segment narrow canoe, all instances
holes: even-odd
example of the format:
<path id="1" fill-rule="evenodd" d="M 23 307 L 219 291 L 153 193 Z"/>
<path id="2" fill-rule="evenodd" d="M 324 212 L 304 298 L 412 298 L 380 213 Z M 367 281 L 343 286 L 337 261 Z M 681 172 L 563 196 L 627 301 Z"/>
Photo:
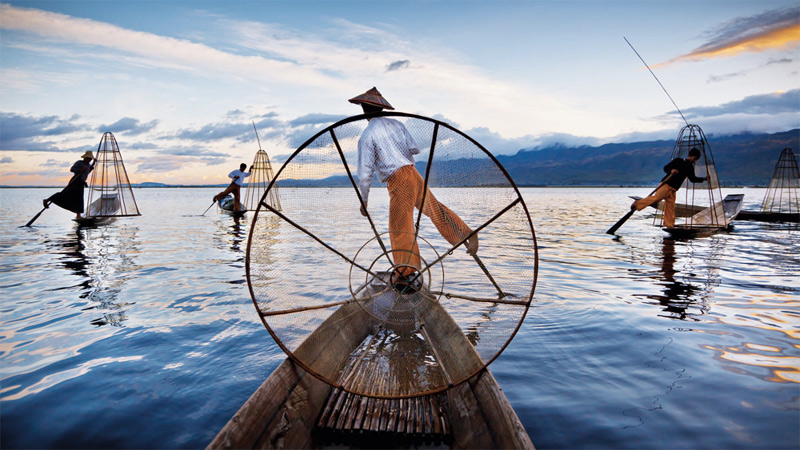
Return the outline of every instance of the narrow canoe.
<path id="1" fill-rule="evenodd" d="M 341 306 L 318 327 L 295 351 L 301 361 L 313 360 L 341 370 L 340 387 L 335 387 L 310 374 L 291 359 L 286 359 L 263 383 L 215 437 L 207 448 L 255 448 L 390 447 L 509 448 L 534 449 L 533 445 L 521 422 L 491 373 L 485 368 L 464 382 L 443 391 L 410 398 L 382 398 L 357 395 L 341 388 L 355 383 L 385 383 L 386 375 L 402 377 L 399 373 L 411 373 L 415 376 L 425 376 L 428 370 L 418 367 L 410 369 L 405 362 L 391 361 L 386 364 L 363 364 L 365 348 L 377 348 L 381 345 L 363 345 L 383 333 L 376 328 L 376 320 L 361 303 L 351 302 Z M 425 346 L 430 344 L 438 362 L 455 378 L 483 364 L 474 347 L 449 314 L 436 302 L 422 316 L 417 318 L 412 334 L 423 328 Z M 397 344 L 401 330 L 390 331 L 392 344 Z M 373 353 L 368 359 L 380 359 Z"/>

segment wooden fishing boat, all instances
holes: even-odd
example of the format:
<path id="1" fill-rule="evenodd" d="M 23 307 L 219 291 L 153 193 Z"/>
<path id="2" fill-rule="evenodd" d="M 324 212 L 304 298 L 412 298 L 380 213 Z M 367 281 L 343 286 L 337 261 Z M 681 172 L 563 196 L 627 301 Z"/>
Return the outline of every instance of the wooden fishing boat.
<path id="1" fill-rule="evenodd" d="M 741 211 L 744 194 L 730 194 L 725 197 L 723 201 L 717 203 L 711 207 L 705 209 L 690 217 L 685 224 L 670 228 L 666 227 L 662 229 L 668 232 L 672 236 L 677 238 L 698 237 L 707 236 L 724 229 L 729 229 L 733 221 Z"/>
<path id="2" fill-rule="evenodd" d="M 82 226 L 96 226 L 110 223 L 115 220 L 115 215 L 120 208 L 120 202 L 117 194 L 113 192 L 102 193 L 101 196 L 90 204 L 85 217 L 72 219 Z"/>
<path id="3" fill-rule="evenodd" d="M 800 223 L 800 213 L 763 212 L 759 211 L 746 211 L 742 210 L 735 219 L 737 220 L 752 221 L 771 222 Z"/>
<path id="4" fill-rule="evenodd" d="M 690 217 L 696 214 L 704 209 L 703 207 L 695 205 L 691 205 L 679 203 L 676 203 L 675 208 L 675 217 Z M 650 205 L 651 208 L 658 209 L 662 207 L 661 204 L 663 202 L 658 202 Z M 639 200 L 643 197 L 635 196 L 630 196 L 628 197 L 634 200 Z"/>
<path id="5" fill-rule="evenodd" d="M 446 376 L 453 380 L 483 365 L 473 345 L 442 306 L 434 302 L 414 326 L 386 328 L 369 311 L 397 293 L 387 292 L 385 280 L 378 280 L 365 290 L 374 297 L 366 302 L 353 302 L 342 305 L 309 336 L 295 352 L 300 360 L 315 362 L 317 368 L 340 372 L 338 387 L 314 377 L 292 359 L 286 359 L 263 383 L 209 444 L 208 448 L 316 448 L 332 446 L 368 448 L 445 446 L 453 448 L 535 448 L 522 424 L 489 370 L 485 367 L 465 382 L 441 392 L 408 398 L 379 398 L 353 394 L 351 390 L 378 389 L 386 385 L 387 376 L 399 376 L 399 383 L 426 384 L 418 378 Z M 410 345 L 408 361 L 387 361 L 380 356 L 387 340 L 393 345 Z M 419 351 L 429 352 L 437 362 L 435 370 L 421 370 L 412 363 Z M 340 352 L 341 348 L 353 348 L 349 354 Z M 421 292 L 414 295 L 430 295 Z"/>
<path id="6" fill-rule="evenodd" d="M 243 216 L 246 212 L 244 205 L 240 203 L 240 211 L 234 211 L 234 200 L 233 196 L 229 195 L 224 197 L 218 201 L 218 205 L 221 211 L 224 213 L 239 217 Z"/>
<path id="7" fill-rule="evenodd" d="M 329 126 L 302 144 L 277 172 L 262 195 L 250 227 L 245 265 L 248 285 L 255 308 L 274 341 L 288 356 L 209 444 L 209 448 L 432 447 L 474 448 L 534 448 L 521 422 L 486 366 L 501 354 L 521 326 L 531 302 L 537 278 L 538 254 L 533 227 L 521 193 L 497 160 L 480 144 L 444 122 L 407 113 L 384 112 L 350 117 Z M 412 251 L 390 247 L 392 231 L 379 231 L 371 214 L 383 208 L 379 197 L 374 197 L 372 209 L 366 209 L 352 171 L 360 135 L 373 117 L 386 117 L 412 131 L 426 157 L 423 192 L 462 210 L 469 210 L 462 197 L 440 186 L 496 186 L 475 193 L 486 215 L 469 219 L 473 228 L 450 240 L 429 224 L 419 226 L 413 237 L 420 265 L 404 263 L 401 256 Z M 318 179 L 320 167 L 326 167 L 326 175 L 348 179 L 352 189 L 290 189 L 282 194 L 280 211 L 269 194 L 285 179 Z M 479 232 L 485 237 L 480 255 L 463 253 L 464 245 Z M 446 281 L 445 265 L 458 268 L 453 282 Z M 470 161 L 468 169 L 450 164 L 455 156 Z M 398 275 L 410 268 L 414 268 L 414 279 Z"/>

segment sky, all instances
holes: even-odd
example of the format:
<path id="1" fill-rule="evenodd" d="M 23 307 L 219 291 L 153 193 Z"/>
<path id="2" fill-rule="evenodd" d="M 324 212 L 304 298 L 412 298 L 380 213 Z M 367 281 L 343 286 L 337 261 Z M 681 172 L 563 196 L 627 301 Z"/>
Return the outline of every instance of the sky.
<path id="1" fill-rule="evenodd" d="M 476 1 L 188 1 L 0 1 L 0 186 L 63 185 L 70 179 L 69 166 L 87 150 L 95 150 L 104 131 L 113 132 L 132 183 L 225 184 L 228 173 L 242 163 L 251 163 L 259 147 L 252 127 L 255 122 L 262 146 L 276 166 L 316 132 L 343 118 L 362 112 L 347 100 L 375 86 L 397 110 L 450 122 L 497 155 L 559 143 L 572 146 L 659 139 L 674 140 L 686 120 L 701 127 L 707 136 L 754 132 L 776 132 L 800 128 L 800 3 L 780 0 Z M 663 91 L 636 53 L 644 59 L 670 96 Z"/>

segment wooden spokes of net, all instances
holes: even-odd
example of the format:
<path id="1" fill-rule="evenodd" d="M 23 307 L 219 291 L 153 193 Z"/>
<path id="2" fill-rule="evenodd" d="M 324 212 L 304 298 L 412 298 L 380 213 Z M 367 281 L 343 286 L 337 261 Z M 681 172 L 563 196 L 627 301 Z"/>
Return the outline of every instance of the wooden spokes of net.
<path id="1" fill-rule="evenodd" d="M 473 139 L 444 122 L 406 113 L 383 113 L 350 117 L 329 126 L 300 146 L 280 168 L 261 200 L 250 229 L 246 260 L 247 281 L 257 313 L 276 342 L 300 367 L 325 382 L 355 395 L 386 398 L 414 397 L 443 391 L 469 379 L 497 358 L 519 330 L 533 298 L 538 270 L 538 252 L 533 224 L 520 191 L 495 157 Z M 378 117 L 403 126 L 418 149 L 414 163 L 391 175 L 408 177 L 401 183 L 390 177 L 385 183 L 377 176 L 368 194 L 366 216 L 360 212 L 363 198 L 359 185 L 359 141 L 370 121 Z M 271 190 L 280 185 L 281 211 L 268 200 Z M 473 255 L 464 251 L 477 245 L 478 251 Z"/>

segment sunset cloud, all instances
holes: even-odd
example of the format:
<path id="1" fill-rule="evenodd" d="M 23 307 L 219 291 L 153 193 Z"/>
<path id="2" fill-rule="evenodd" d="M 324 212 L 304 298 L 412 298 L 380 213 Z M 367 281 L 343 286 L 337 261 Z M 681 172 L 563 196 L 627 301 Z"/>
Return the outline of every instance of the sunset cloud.
<path id="1" fill-rule="evenodd" d="M 708 40 L 705 44 L 688 53 L 656 66 L 685 61 L 697 61 L 715 58 L 723 58 L 730 57 L 745 53 L 756 53 L 777 50 L 785 50 L 800 46 L 800 24 L 797 19 L 800 14 L 800 6 L 769 11 L 755 16 L 736 18 L 706 33 Z"/>

